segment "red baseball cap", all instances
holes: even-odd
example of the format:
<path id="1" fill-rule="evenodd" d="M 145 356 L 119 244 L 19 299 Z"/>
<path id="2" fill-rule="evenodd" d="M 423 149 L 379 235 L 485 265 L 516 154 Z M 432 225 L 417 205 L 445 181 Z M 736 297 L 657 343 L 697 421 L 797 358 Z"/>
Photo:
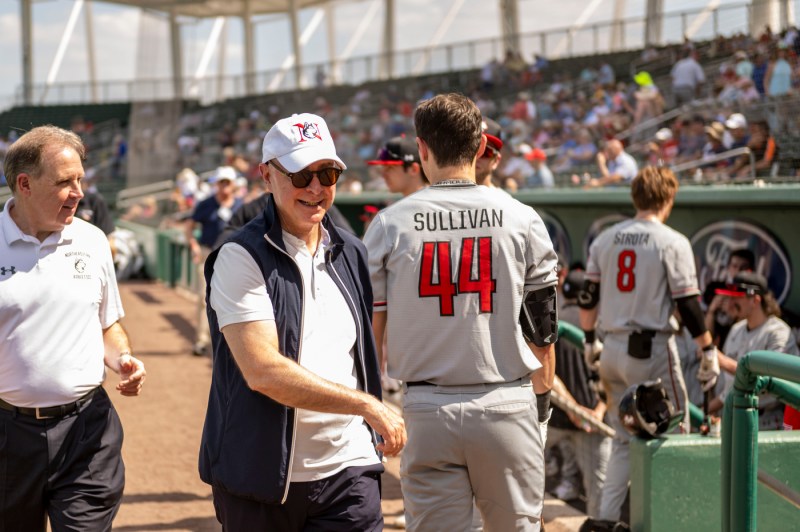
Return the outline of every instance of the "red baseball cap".
<path id="1" fill-rule="evenodd" d="M 484 118 L 482 122 L 482 128 L 483 134 L 487 137 L 487 141 L 498 151 L 501 150 L 504 144 L 501 139 L 502 135 L 502 129 L 500 125 L 492 119 Z"/>
<path id="2" fill-rule="evenodd" d="M 728 284 L 725 288 L 716 289 L 715 294 L 733 297 L 742 297 L 756 295 L 765 295 L 769 290 L 767 281 L 764 276 L 752 271 L 746 271 L 738 273 L 734 278 L 733 283 Z"/>
<path id="3" fill-rule="evenodd" d="M 538 148 L 534 148 L 534 149 L 527 153 L 525 157 L 528 161 L 532 161 L 536 160 L 545 161 L 547 157 L 544 151 Z"/>

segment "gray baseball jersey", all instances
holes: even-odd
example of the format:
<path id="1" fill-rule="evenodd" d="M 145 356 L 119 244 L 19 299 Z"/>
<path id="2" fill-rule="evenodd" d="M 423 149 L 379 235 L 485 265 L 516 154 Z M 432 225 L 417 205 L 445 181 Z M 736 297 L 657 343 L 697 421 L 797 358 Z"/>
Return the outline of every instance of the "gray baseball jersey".
<path id="1" fill-rule="evenodd" d="M 627 332 L 639 330 L 673 331 L 669 321 L 674 309 L 674 299 L 699 294 L 694 257 L 689 241 L 685 236 L 657 221 L 633 218 L 619 223 L 601 233 L 591 245 L 585 278 L 600 283 L 599 327 L 608 332 Z"/>
<path id="2" fill-rule="evenodd" d="M 555 285 L 557 258 L 543 222 L 535 211 L 502 191 L 462 182 L 435 185 L 417 192 L 381 211 L 371 223 L 364 238 L 368 251 L 376 312 L 387 311 L 388 375 L 406 381 L 427 381 L 441 385 L 456 385 L 507 382 L 524 377 L 541 366 L 524 341 L 518 321 L 524 289 L 537 289 Z"/>
<path id="3" fill-rule="evenodd" d="M 751 330 L 748 329 L 746 320 L 739 321 L 733 325 L 726 339 L 722 353 L 738 362 L 743 356 L 752 351 L 763 350 L 785 353 L 796 356 L 800 355 L 796 339 L 789 326 L 782 320 L 775 316 L 770 316 L 762 325 Z M 719 397 L 723 400 L 731 390 L 734 380 L 734 376 L 723 372 L 722 376 L 723 384 L 723 390 Z M 762 397 L 759 402 L 759 408 L 768 408 L 776 404 L 777 400 L 772 397 Z"/>

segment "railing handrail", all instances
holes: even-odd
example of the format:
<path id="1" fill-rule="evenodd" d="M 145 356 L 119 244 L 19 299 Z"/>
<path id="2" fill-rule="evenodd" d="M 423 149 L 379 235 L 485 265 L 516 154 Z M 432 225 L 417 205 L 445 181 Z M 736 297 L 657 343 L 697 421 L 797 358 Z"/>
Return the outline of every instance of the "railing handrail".
<path id="1" fill-rule="evenodd" d="M 772 392 L 782 401 L 800 409 L 800 371 L 800 358 L 789 354 L 767 351 L 750 351 L 738 361 L 733 387 L 726 398 L 723 411 L 721 455 L 721 514 L 723 531 L 752 532 L 756 530 L 757 503 L 758 415 L 758 393 L 763 390 Z"/>
<path id="2" fill-rule="evenodd" d="M 755 177 L 755 161 L 754 154 L 750 148 L 746 147 L 739 147 L 701 159 L 691 161 L 671 166 L 672 171 L 677 173 L 696 168 L 735 157 L 741 155 L 748 155 L 750 160 L 751 173 L 751 177 Z"/>
<path id="3" fill-rule="evenodd" d="M 159 199 L 168 198 L 175 186 L 174 180 L 164 180 L 158 182 L 134 187 L 130 187 L 119 191 L 117 194 L 116 204 L 118 208 L 124 208 L 134 203 L 143 197 L 154 195 Z"/>

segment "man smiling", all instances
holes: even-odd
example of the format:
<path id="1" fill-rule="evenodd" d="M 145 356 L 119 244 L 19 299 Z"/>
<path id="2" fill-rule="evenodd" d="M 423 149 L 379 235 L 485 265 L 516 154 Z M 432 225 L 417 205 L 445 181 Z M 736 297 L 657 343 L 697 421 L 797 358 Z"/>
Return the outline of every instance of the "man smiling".
<path id="1" fill-rule="evenodd" d="M 379 530 L 383 527 L 378 476 L 383 470 L 378 452 L 396 456 L 406 441 L 403 419 L 382 404 L 376 349 L 371 330 L 372 291 L 366 263 L 366 250 L 356 236 L 336 229 L 327 215 L 335 196 L 335 184 L 345 167 L 337 153 L 325 121 L 317 115 L 302 114 L 279 120 L 265 136 L 260 172 L 272 193 L 262 214 L 231 236 L 206 262 L 208 314 L 215 356 L 210 397 L 200 452 L 200 477 L 212 485 L 217 516 L 225 530 Z"/>

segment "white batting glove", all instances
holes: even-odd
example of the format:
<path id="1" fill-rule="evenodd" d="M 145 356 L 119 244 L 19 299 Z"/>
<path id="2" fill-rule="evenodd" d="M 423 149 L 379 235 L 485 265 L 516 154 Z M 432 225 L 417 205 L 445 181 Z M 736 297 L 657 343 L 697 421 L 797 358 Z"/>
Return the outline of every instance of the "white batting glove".
<path id="1" fill-rule="evenodd" d="M 553 410 L 551 408 L 547 414 L 547 418 L 543 421 L 539 423 L 539 428 L 541 439 L 542 445 L 542 449 L 544 449 L 546 444 L 547 435 L 548 429 L 548 424 L 552 414 Z"/>
<path id="2" fill-rule="evenodd" d="M 717 347 L 713 345 L 703 349 L 701 363 L 697 373 L 697 380 L 701 383 L 703 392 L 705 392 L 711 389 L 716 385 L 720 372 Z"/>
<path id="3" fill-rule="evenodd" d="M 603 344 L 599 339 L 595 339 L 592 343 L 584 342 L 584 359 L 589 370 L 594 371 L 598 371 L 599 367 L 599 361 L 603 348 Z"/>

